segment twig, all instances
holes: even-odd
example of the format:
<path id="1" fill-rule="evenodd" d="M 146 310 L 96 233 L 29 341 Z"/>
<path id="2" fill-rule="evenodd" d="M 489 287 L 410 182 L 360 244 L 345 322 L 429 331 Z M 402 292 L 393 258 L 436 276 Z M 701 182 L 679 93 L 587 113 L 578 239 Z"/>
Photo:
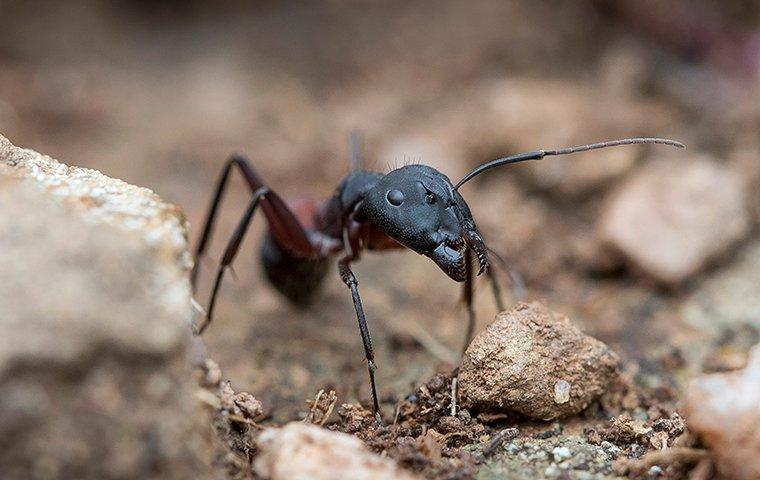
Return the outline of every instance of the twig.
<path id="1" fill-rule="evenodd" d="M 394 416 L 393 425 L 396 425 L 400 414 L 401 405 L 400 403 L 396 405 Z"/>
<path id="2" fill-rule="evenodd" d="M 190 300 L 191 304 L 195 311 L 205 318 L 206 316 L 207 318 L 207 313 L 205 310 L 194 297 L 191 296 Z"/>
<path id="3" fill-rule="evenodd" d="M 264 427 L 262 427 L 258 424 L 252 420 L 235 414 L 230 414 L 226 415 L 228 419 L 239 423 L 243 423 L 249 425 L 250 425 L 258 429 L 262 429 Z"/>
<path id="4" fill-rule="evenodd" d="M 313 401 L 308 399 L 305 403 L 310 404 L 310 408 L 309 412 L 302 421 L 304 423 L 314 423 L 315 414 L 318 404 L 319 400 L 325 391 L 321 388 Z"/>
<path id="5" fill-rule="evenodd" d="M 451 416 L 457 416 L 457 408 L 458 386 L 458 377 L 454 376 L 451 382 L 451 408 L 450 412 Z"/>
<path id="6" fill-rule="evenodd" d="M 307 400 L 306 402 L 309 407 L 309 412 L 302 421 L 304 423 L 309 423 L 322 426 L 325 424 L 333 410 L 338 398 L 332 390 L 326 395 L 324 389 L 320 389 L 314 400 Z M 322 408 L 319 403 L 324 395 L 329 402 L 326 409 Z M 319 419 L 317 414 L 318 410 L 322 415 Z"/>
<path id="7" fill-rule="evenodd" d="M 328 409 L 324 412 L 324 416 L 323 417 L 319 423 L 320 426 L 324 426 L 332 412 L 336 403 L 337 403 L 337 397 L 333 395 L 333 401 L 330 402 Z M 333 394 L 336 392 L 332 392 Z"/>

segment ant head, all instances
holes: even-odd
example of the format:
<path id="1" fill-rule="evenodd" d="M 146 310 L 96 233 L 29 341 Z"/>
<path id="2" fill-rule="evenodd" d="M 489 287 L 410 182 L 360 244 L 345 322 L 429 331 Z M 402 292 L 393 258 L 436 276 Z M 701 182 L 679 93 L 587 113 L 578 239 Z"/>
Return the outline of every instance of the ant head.
<path id="1" fill-rule="evenodd" d="M 401 244 L 432 259 L 448 276 L 457 281 L 465 281 L 467 272 L 468 249 L 474 252 L 479 263 L 479 275 L 488 267 L 486 248 L 475 224 L 468 206 L 457 190 L 471 179 L 487 171 L 500 166 L 531 160 L 540 160 L 547 156 L 558 156 L 616 146 L 638 144 L 658 144 L 686 148 L 682 143 L 670 139 L 647 137 L 637 137 L 549 150 L 538 150 L 496 159 L 479 166 L 469 173 L 454 186 L 448 177 L 432 167 L 421 165 L 408 165 L 388 173 L 364 195 L 364 199 L 360 208 L 361 214 Z"/>
<path id="2" fill-rule="evenodd" d="M 421 165 L 408 165 L 395 170 L 386 175 L 365 194 L 362 209 L 364 215 L 387 234 L 406 247 L 430 258 L 450 277 L 461 283 L 466 277 L 467 248 L 473 249 L 479 264 L 481 274 L 487 266 L 486 248 L 476 227 L 469 208 L 462 197 L 454 188 L 448 177 L 432 167 Z"/>

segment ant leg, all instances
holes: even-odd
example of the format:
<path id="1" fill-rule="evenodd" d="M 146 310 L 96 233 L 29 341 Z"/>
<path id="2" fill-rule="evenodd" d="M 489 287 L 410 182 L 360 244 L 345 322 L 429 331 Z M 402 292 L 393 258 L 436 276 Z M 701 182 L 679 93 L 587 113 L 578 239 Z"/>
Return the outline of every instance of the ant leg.
<path id="1" fill-rule="evenodd" d="M 262 202 L 262 207 L 267 218 L 272 234 L 281 245 L 296 255 L 310 258 L 318 255 L 318 250 L 311 244 L 305 231 L 283 200 L 275 192 L 269 191 Z M 195 290 L 199 268 L 199 259 L 205 251 L 210 241 L 219 206 L 233 167 L 237 166 L 243 175 L 251 191 L 255 192 L 265 186 L 261 179 L 245 158 L 239 155 L 233 155 L 228 159 L 216 185 L 215 192 L 205 219 L 202 233 L 196 247 L 194 258 L 195 262 L 191 274 L 191 285 Z"/>
<path id="2" fill-rule="evenodd" d="M 376 389 L 375 376 L 376 366 L 374 362 L 374 355 L 369 332 L 358 289 L 358 283 L 349 265 L 352 257 L 346 256 L 339 261 L 339 270 L 342 281 L 348 286 L 350 290 L 358 321 L 366 357 L 373 399 L 373 410 L 377 424 L 381 423 L 380 411 Z"/>
<path id="3" fill-rule="evenodd" d="M 212 200 L 205 219 L 203 229 L 195 250 L 193 267 L 190 276 L 192 290 L 195 291 L 200 265 L 199 260 L 204 253 L 212 236 L 213 227 L 215 223 L 217 212 L 224 192 L 226 188 L 228 179 L 233 166 L 237 161 L 246 161 L 240 157 L 232 156 L 228 160 L 218 180 Z"/>
<path id="4" fill-rule="evenodd" d="M 498 264 L 504 271 L 510 279 L 510 287 L 513 301 L 522 301 L 525 297 L 525 286 L 522 278 L 517 271 L 510 267 L 504 258 L 489 248 L 488 251 L 491 256 L 496 259 Z M 501 289 L 498 283 L 498 279 L 495 271 L 492 271 L 489 266 L 488 273 L 492 286 L 492 290 L 494 294 L 497 307 L 500 311 L 504 311 L 504 305 L 501 298 Z"/>
<path id="5" fill-rule="evenodd" d="M 465 261 L 466 269 L 466 274 L 465 281 L 463 285 L 463 299 L 467 310 L 468 318 L 467 328 L 465 336 L 465 341 L 461 351 L 463 355 L 471 342 L 474 331 L 476 320 L 473 303 L 474 289 L 474 282 L 472 264 L 472 252 L 467 248 Z"/>
<path id="6" fill-rule="evenodd" d="M 211 322 L 213 317 L 213 311 L 218 291 L 222 281 L 225 272 L 230 266 L 238 252 L 240 245 L 251 222 L 253 216 L 261 200 L 270 191 L 265 187 L 261 187 L 254 192 L 253 197 L 248 207 L 229 240 L 226 247 L 221 261 L 219 266 L 207 309 L 206 321 L 198 328 L 198 335 L 202 334 Z"/>
<path id="7" fill-rule="evenodd" d="M 501 292 L 501 287 L 498 280 L 496 273 L 491 268 L 490 264 L 486 272 L 490 282 L 493 295 L 496 306 L 499 312 L 501 312 L 505 310 Z"/>

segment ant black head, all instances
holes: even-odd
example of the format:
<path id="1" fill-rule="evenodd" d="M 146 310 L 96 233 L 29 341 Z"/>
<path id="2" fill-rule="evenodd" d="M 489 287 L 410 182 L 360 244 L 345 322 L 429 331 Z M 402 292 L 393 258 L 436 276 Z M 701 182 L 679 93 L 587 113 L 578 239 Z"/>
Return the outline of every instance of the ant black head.
<path id="1" fill-rule="evenodd" d="M 450 277 L 460 283 L 466 279 L 467 248 L 471 249 L 478 259 L 481 274 L 487 266 L 486 248 L 476 227 L 469 208 L 460 194 L 455 190 L 449 178 L 434 168 L 423 165 L 408 165 L 390 172 L 365 194 L 362 208 L 365 215 L 387 234 L 406 247 L 430 258 Z"/>
<path id="2" fill-rule="evenodd" d="M 530 160 L 539 160 L 547 156 L 557 156 L 622 145 L 639 144 L 658 144 L 686 148 L 679 142 L 667 139 L 646 137 L 616 140 L 566 148 L 534 151 L 501 158 L 480 165 L 454 185 L 449 178 L 432 167 L 421 165 L 409 165 L 390 172 L 365 194 L 362 210 L 367 217 L 387 234 L 403 245 L 432 259 L 448 276 L 457 281 L 464 281 L 466 277 L 467 248 L 472 249 L 478 260 L 481 274 L 488 267 L 487 250 L 474 222 L 470 209 L 458 191 L 461 186 L 476 176 L 495 167 Z"/>

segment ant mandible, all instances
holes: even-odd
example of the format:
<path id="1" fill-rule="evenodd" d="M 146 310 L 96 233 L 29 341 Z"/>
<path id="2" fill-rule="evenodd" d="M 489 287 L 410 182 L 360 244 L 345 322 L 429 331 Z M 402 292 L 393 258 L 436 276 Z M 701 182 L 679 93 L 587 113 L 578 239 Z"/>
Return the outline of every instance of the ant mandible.
<path id="1" fill-rule="evenodd" d="M 233 167 L 239 169 L 251 190 L 252 199 L 227 243 L 218 269 L 206 312 L 206 321 L 197 329 L 200 335 L 210 324 L 218 291 L 225 273 L 233 261 L 256 210 L 260 206 L 267 220 L 269 228 L 261 249 L 261 259 L 265 275 L 272 286 L 291 302 L 298 305 L 308 305 L 327 273 L 331 257 L 339 255 L 338 270 L 342 281 L 350 290 L 367 361 L 375 418 L 380 421 L 378 400 L 374 375 L 376 367 L 373 350 L 356 278 L 350 265 L 359 259 L 362 250 L 383 250 L 407 248 L 429 258 L 452 279 L 463 284 L 463 295 L 468 314 L 465 348 L 470 342 L 475 322 L 473 305 L 473 262 L 477 261 L 477 276 L 485 272 L 491 281 L 497 304 L 502 309 L 497 280 L 489 267 L 488 250 L 459 188 L 474 177 L 490 169 L 508 164 L 622 145 L 653 143 L 685 148 L 681 142 L 660 138 L 631 138 L 558 149 L 533 151 L 497 159 L 480 165 L 455 184 L 444 174 L 429 166 L 417 164 L 403 166 L 386 174 L 363 170 L 357 135 L 351 135 L 352 151 L 350 172 L 340 183 L 332 197 L 325 201 L 306 200 L 287 202 L 269 188 L 245 158 L 236 154 L 229 158 L 218 182 L 195 253 L 195 263 L 191 273 L 191 283 L 195 291 L 200 259 L 208 246 L 221 199 Z"/>

